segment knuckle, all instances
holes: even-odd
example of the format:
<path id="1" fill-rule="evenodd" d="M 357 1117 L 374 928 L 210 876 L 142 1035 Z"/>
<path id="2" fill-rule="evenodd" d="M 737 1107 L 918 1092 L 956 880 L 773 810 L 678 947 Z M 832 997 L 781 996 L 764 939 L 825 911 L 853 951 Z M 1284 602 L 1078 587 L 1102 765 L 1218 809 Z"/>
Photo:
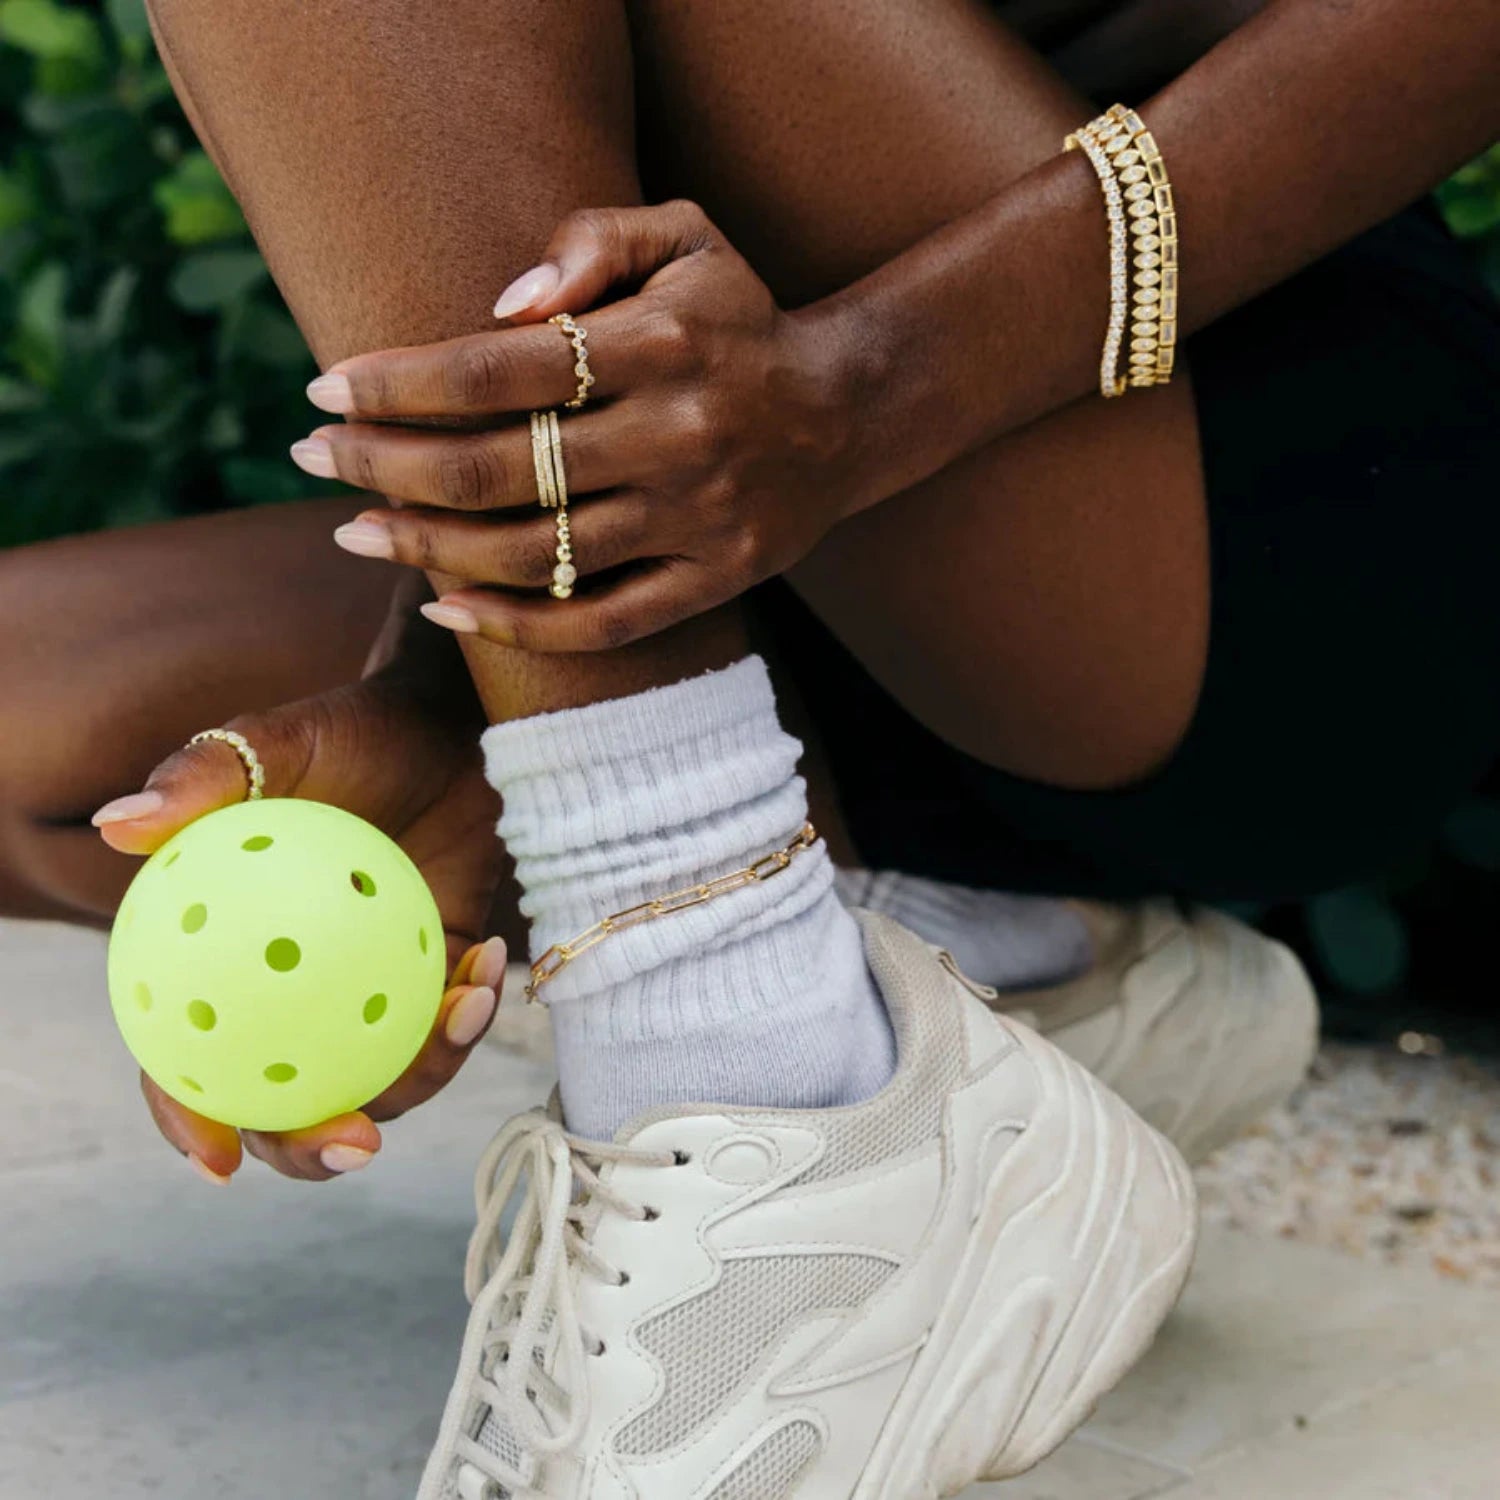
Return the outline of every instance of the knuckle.
<path id="1" fill-rule="evenodd" d="M 679 451 L 683 462 L 702 466 L 714 463 L 722 445 L 722 437 L 716 404 L 705 392 L 697 391 L 686 396 L 678 403 L 675 415 Z"/>
<path id="2" fill-rule="evenodd" d="M 585 207 L 575 210 L 566 216 L 561 227 L 564 236 L 573 241 L 590 241 L 600 246 L 609 246 L 619 233 L 617 216 L 607 209 Z"/>
<path id="3" fill-rule="evenodd" d="M 512 564 L 516 582 L 523 586 L 543 586 L 550 581 L 553 568 L 556 562 L 555 551 L 556 543 L 551 531 L 529 530 L 516 544 Z"/>
<path id="4" fill-rule="evenodd" d="M 464 510 L 482 508 L 490 494 L 494 477 L 492 466 L 484 450 L 462 440 L 448 440 L 433 461 L 432 486 L 434 495 L 447 507 Z"/>
<path id="5" fill-rule="evenodd" d="M 646 342 L 656 360 L 670 368 L 686 368 L 694 358 L 696 338 L 690 319 L 684 311 L 676 307 L 664 307 L 653 314 L 646 331 Z"/>
<path id="6" fill-rule="evenodd" d="M 612 650 L 630 643 L 635 637 L 633 622 L 626 613 L 616 607 L 600 608 L 593 624 L 591 632 L 595 649 Z"/>
<path id="7" fill-rule="evenodd" d="M 479 338 L 462 343 L 448 359 L 444 367 L 445 393 L 449 401 L 466 410 L 485 409 L 499 399 L 509 383 L 511 359 L 499 342 L 488 338 Z"/>

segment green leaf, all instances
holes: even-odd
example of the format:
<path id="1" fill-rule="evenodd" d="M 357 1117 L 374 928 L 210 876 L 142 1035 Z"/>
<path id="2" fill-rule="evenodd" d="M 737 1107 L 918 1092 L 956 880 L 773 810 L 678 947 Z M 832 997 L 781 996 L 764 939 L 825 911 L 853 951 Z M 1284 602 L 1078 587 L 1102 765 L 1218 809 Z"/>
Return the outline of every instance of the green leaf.
<path id="1" fill-rule="evenodd" d="M 1309 932 L 1320 959 L 1335 984 L 1354 993 L 1368 994 L 1394 989 L 1405 977 L 1409 963 L 1409 945 L 1403 921 L 1379 892 L 1367 887 L 1348 887 L 1313 898 L 1307 909 Z"/>
<path id="2" fill-rule="evenodd" d="M 233 331 L 233 351 L 247 360 L 281 369 L 299 371 L 312 362 L 312 357 L 304 339 L 292 318 L 284 309 L 258 299 L 245 307 L 242 316 Z"/>
<path id="3" fill-rule="evenodd" d="M 60 5 L 53 0 L 0 0 L 0 40 L 37 58 L 48 59 L 72 58 L 87 63 L 101 63 L 103 54 L 99 29 L 94 17 L 84 10 Z"/>
<path id="4" fill-rule="evenodd" d="M 46 397 L 30 383 L 0 374 L 0 415 L 15 415 L 37 411 L 45 405 Z"/>
<path id="5" fill-rule="evenodd" d="M 62 263 L 53 260 L 40 268 L 23 287 L 16 304 L 15 353 L 25 373 L 36 384 L 50 388 L 55 384 L 62 365 L 65 325 L 64 312 L 67 289 L 67 271 Z"/>
<path id="6" fill-rule="evenodd" d="M 112 345 L 118 342 L 124 331 L 130 305 L 140 280 L 139 273 L 132 267 L 119 267 L 108 280 L 97 301 L 95 309 L 95 335 L 102 345 Z"/>
<path id="7" fill-rule="evenodd" d="M 167 235 L 176 243 L 189 246 L 202 245 L 246 234 L 247 227 L 237 204 L 206 154 L 195 150 L 184 155 L 170 175 L 157 182 L 152 193 L 164 216 Z"/>
<path id="8" fill-rule="evenodd" d="M 170 278 L 170 291 L 178 305 L 191 312 L 207 312 L 222 308 L 236 301 L 264 279 L 267 273 L 259 253 L 252 249 L 202 250 L 185 257 Z"/>
<path id="9" fill-rule="evenodd" d="M 151 44 L 150 27 L 144 0 L 106 0 L 105 11 L 115 35 L 128 55 L 137 59 L 146 54 Z"/>

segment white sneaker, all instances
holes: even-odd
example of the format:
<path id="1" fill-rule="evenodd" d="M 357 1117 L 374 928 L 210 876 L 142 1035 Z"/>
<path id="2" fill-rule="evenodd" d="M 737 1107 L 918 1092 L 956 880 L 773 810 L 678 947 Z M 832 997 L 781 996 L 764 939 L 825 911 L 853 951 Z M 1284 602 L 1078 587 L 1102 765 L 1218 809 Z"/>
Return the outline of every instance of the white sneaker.
<path id="1" fill-rule="evenodd" d="M 1116 908 L 1075 902 L 1091 929 L 1098 958 L 1092 970 L 1077 979 L 1048 989 L 1007 992 L 990 1002 L 1040 1032 L 1114 1089 L 1193 1163 L 1221 1147 L 1289 1096 L 1304 1077 L 1318 1048 L 1318 1005 L 1310 980 L 1292 951 L 1221 912 L 1199 907 L 1184 914 L 1166 902 Z"/>
<path id="2" fill-rule="evenodd" d="M 1185 1282 L 1196 1234 L 1192 1183 L 1177 1152 L 1100 1083 L 1027 1028 L 987 1010 L 973 987 L 917 937 L 885 918 L 863 915 L 869 962 L 890 1008 L 900 1050 L 897 1076 L 876 1098 L 852 1107 L 814 1111 L 688 1106 L 654 1112 L 623 1128 L 614 1144 L 582 1142 L 541 1111 L 512 1120 L 487 1151 L 478 1179 L 479 1218 L 466 1275 L 473 1308 L 458 1373 L 418 1500 L 915 1500 L 956 1494 L 974 1481 L 1017 1475 L 1055 1447 L 1145 1350 Z M 517 1216 L 502 1248 L 501 1212 L 524 1179 Z"/>

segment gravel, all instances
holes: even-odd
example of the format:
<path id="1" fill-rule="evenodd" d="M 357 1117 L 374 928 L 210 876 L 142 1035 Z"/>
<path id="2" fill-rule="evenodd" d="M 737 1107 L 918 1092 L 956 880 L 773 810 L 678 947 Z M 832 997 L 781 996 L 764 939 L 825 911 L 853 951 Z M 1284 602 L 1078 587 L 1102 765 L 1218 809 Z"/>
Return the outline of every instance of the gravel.
<path id="1" fill-rule="evenodd" d="M 1426 1267 L 1452 1279 L 1500 1288 L 1500 1071 L 1472 1060 L 1360 1046 L 1326 1045 L 1308 1082 L 1288 1104 L 1200 1167 L 1197 1173 L 1205 1222 L 1331 1247 L 1391 1265 Z M 1410 1037 L 1402 1042 L 1431 1054 L 1441 1050 L 1434 1038 Z"/>

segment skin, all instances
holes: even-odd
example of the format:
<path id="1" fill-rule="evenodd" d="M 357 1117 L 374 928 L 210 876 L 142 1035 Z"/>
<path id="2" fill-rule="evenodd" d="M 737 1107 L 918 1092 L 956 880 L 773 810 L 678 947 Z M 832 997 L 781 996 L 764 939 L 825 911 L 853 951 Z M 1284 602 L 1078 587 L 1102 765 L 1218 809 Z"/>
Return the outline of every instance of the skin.
<path id="1" fill-rule="evenodd" d="M 563 232 L 594 231 L 580 275 L 659 268 L 642 293 L 615 303 L 618 400 L 598 412 L 611 461 L 628 466 L 649 442 L 669 457 L 657 470 L 593 476 L 653 494 L 694 566 L 655 569 L 672 607 L 626 578 L 560 615 L 496 591 L 449 601 L 512 623 L 469 633 L 464 650 L 491 719 L 610 697 L 728 661 L 745 647 L 740 622 L 715 604 L 758 568 L 777 563 L 879 679 L 928 725 L 1000 767 L 1075 787 L 1121 785 L 1169 756 L 1195 707 L 1206 648 L 1207 580 L 1201 480 L 1188 382 L 1122 403 L 1065 405 L 1087 390 L 1104 316 L 1104 248 L 1096 185 L 1085 163 L 1055 156 L 1061 135 L 1093 111 L 1054 70 L 980 8 L 959 2 L 730 6 L 548 4 L 459 5 L 442 29 L 391 3 L 198 7 L 162 0 L 153 13 L 178 81 L 319 357 L 335 366 L 360 351 L 471 335 L 496 289 L 547 254 L 548 238 L 574 208 L 637 201 L 626 21 L 674 145 L 650 165 L 701 200 L 729 241 L 685 220 L 573 218 Z M 1473 4 L 1335 6 L 1305 3 L 1275 5 L 1144 108 L 1194 216 L 1184 239 L 1186 325 L 1201 323 L 1393 208 L 1492 134 L 1496 23 Z M 381 417 L 503 431 L 496 418 L 524 408 L 511 388 L 482 412 L 381 407 Z M 367 431 L 352 442 L 475 444 L 451 434 Z M 431 557 L 481 583 L 490 546 Z M 556 331 L 506 328 L 492 340 L 554 339 L 551 361 L 568 357 Z M 656 339 L 621 320 L 655 296 Z M 527 360 L 493 353 L 476 358 L 525 382 Z M 1378 161 L 1363 142 L 1388 136 L 1392 103 L 1404 126 Z M 805 498 L 768 522 L 766 487 Z M 621 497 L 578 505 L 578 553 L 587 561 L 583 518 Z M 371 461 L 345 446 L 350 478 L 369 479 Z M 572 636 L 588 610 L 603 628 L 588 642 Z M 777 379 L 732 384 L 738 366 Z M 791 21 L 808 45 L 783 45 Z"/>

